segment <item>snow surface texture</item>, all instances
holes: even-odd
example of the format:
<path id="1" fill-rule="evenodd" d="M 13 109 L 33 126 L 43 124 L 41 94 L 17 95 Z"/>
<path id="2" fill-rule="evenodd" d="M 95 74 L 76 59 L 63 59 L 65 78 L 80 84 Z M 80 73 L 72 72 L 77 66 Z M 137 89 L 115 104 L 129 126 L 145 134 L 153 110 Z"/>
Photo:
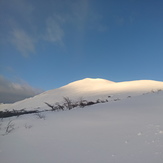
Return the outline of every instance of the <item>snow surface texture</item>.
<path id="1" fill-rule="evenodd" d="M 132 96 L 129 98 L 121 98 L 121 100 L 116 101 L 112 100 L 106 103 L 102 103 L 82 108 L 78 108 L 70 110 L 55 112 L 50 111 L 37 114 L 23 115 L 19 117 L 14 117 L 1 119 L 0 124 L 0 161 L 3 163 L 46 163 L 44 162 L 52 163 L 56 162 L 57 163 L 108 163 L 162 163 L 163 157 L 163 99 L 163 91 L 159 90 L 146 93 L 146 88 L 144 93 L 138 88 L 140 83 L 146 83 L 144 87 L 150 88 L 154 83 L 162 86 L 162 82 L 148 81 L 136 81 L 137 85 L 137 89 L 129 91 L 129 85 L 133 85 L 133 82 L 118 83 L 126 85 L 127 91 L 123 87 L 124 93 L 121 90 L 121 95 L 130 96 L 132 92 L 136 96 Z M 61 90 L 66 90 L 70 91 L 70 86 L 75 87 L 73 83 L 58 89 L 57 94 Z M 105 91 L 102 90 L 100 96 L 105 95 Z M 54 91 L 49 91 L 44 94 L 51 93 L 54 95 Z M 150 89 L 162 89 L 159 87 L 153 87 Z M 89 94 L 86 90 L 88 97 L 91 97 L 91 93 Z M 113 85 L 116 83 L 109 83 L 109 85 Z M 98 88 L 99 92 L 103 88 Z M 44 96 L 42 94 L 36 97 Z M 74 98 L 76 93 L 72 93 L 73 94 Z M 114 96 L 118 96 L 115 92 Z M 81 88 L 76 87 L 76 90 Z"/>
<path id="2" fill-rule="evenodd" d="M 90 100 L 95 100 L 99 99 L 104 100 L 108 98 L 109 95 L 113 98 L 109 100 L 112 100 L 116 98 L 125 98 L 128 96 L 134 96 L 153 91 L 157 91 L 159 89 L 163 89 L 163 82 L 154 81 L 148 80 L 133 81 L 125 82 L 121 82 L 117 83 L 103 79 L 99 79 L 99 78 L 95 79 L 87 78 L 85 79 L 73 82 L 67 85 L 60 88 L 44 92 L 31 98 L 26 99 L 15 103 L 13 104 L 1 104 L 0 107 L 0 111 L 5 109 L 10 110 L 14 110 L 12 109 L 19 110 L 23 109 L 30 110 L 36 109 L 40 110 L 49 109 L 45 102 L 49 103 L 49 104 L 53 105 L 57 102 L 58 102 L 62 103 L 63 99 L 63 97 L 69 97 L 70 99 L 77 100 L 83 99 Z"/>
<path id="3" fill-rule="evenodd" d="M 162 163 L 163 157 L 163 117 L 162 119 L 163 111 L 163 92 L 153 93 L 109 103 L 95 105 L 83 108 L 78 108 L 70 111 L 50 112 L 41 113 L 43 118 L 39 118 L 36 114 L 28 115 L 24 115 L 17 118 L 16 117 L 8 118 L 1 120 L 0 141 L 0 157 L 2 163 L 46 163 L 44 162 L 53 163 L 55 162 L 60 163 L 82 163 L 86 162 L 93 163 L 100 163 L 98 162 L 107 163 L 146 163 L 144 162 L 153 163 Z M 5 132 L 10 120 L 12 120 L 13 127 L 14 129 L 10 133 L 6 134 Z"/>

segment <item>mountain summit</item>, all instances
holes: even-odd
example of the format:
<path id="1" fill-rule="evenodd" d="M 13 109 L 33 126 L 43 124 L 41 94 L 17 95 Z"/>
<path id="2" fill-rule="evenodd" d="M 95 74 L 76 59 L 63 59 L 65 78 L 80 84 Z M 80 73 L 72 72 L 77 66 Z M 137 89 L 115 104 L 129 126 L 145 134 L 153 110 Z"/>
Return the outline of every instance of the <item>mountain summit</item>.
<path id="1" fill-rule="evenodd" d="M 98 78 L 92 79 L 94 78 L 87 78 L 80 80 L 70 83 L 62 88 L 69 89 L 78 90 L 82 91 L 86 90 L 87 91 L 92 91 L 104 89 L 109 86 L 109 85 L 114 83 L 114 82 L 104 79 Z"/>
<path id="2" fill-rule="evenodd" d="M 110 97 L 117 98 L 121 98 L 119 99 L 125 98 L 129 96 L 133 96 L 140 95 L 144 93 L 150 92 L 153 90 L 163 89 L 163 82 L 156 81 L 150 80 L 126 81 L 128 82 L 113 82 L 108 80 L 97 78 L 98 79 L 87 78 L 80 80 L 68 84 L 62 87 L 44 92 L 31 98 L 26 99 L 21 101 L 19 101 L 13 104 L 1 104 L 0 106 L 0 110 L 11 110 L 16 109 L 14 110 L 24 109 L 28 110 L 35 109 L 45 110 L 48 106 L 44 103 L 46 102 L 49 103 L 53 105 L 57 102 L 61 102 L 63 101 L 63 97 L 68 97 L 73 100 L 78 100 L 82 98 L 88 100 L 106 99 L 106 98 Z"/>

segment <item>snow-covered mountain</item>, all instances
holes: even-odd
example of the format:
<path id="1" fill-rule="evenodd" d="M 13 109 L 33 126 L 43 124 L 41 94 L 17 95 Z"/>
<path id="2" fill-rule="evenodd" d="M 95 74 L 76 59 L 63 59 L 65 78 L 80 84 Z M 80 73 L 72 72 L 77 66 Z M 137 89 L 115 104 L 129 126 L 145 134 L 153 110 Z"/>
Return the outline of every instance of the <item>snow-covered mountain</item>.
<path id="1" fill-rule="evenodd" d="M 74 100 L 82 96 L 86 99 L 95 100 L 98 98 L 108 99 L 110 101 L 80 108 L 56 112 L 48 111 L 5 118 L 0 118 L 0 161 L 3 163 L 46 163 L 44 162 L 53 163 L 118 163 L 162 163 L 163 157 L 163 99 L 163 83 L 155 81 L 137 81 L 116 83 L 101 79 L 82 79 L 84 80 L 77 81 L 57 89 L 45 92 L 37 96 L 9 105 L 2 105 L 2 111 L 4 108 L 11 109 L 21 108 L 23 107 L 28 109 L 40 106 L 44 109 L 47 107 L 44 103 L 46 101 L 50 103 L 57 101 L 62 102 L 64 96 L 67 96 Z M 113 100 L 119 98 L 122 100 Z M 108 98 L 109 95 L 113 95 L 112 96 Z"/>
<path id="2" fill-rule="evenodd" d="M 99 79 L 99 78 L 95 79 L 87 78 L 85 79 L 73 82 L 67 85 L 60 88 L 44 92 L 31 98 L 26 99 L 15 103 L 13 104 L 1 104 L 0 106 L 0 110 L 13 110 L 13 109 L 17 110 L 24 109 L 29 110 L 36 109 L 43 110 L 48 108 L 48 106 L 44 103 L 46 102 L 53 105 L 57 102 L 58 102 L 62 103 L 63 99 L 63 97 L 68 97 L 73 100 L 78 100 L 82 99 L 91 100 L 95 100 L 99 99 L 104 100 L 108 98 L 108 96 L 112 97 L 108 100 L 112 100 L 116 98 L 125 98 L 128 96 L 134 96 L 153 91 L 156 91 L 160 89 L 163 89 L 163 82 L 148 80 L 129 81 L 125 82 L 118 82 L 118 83 L 103 79 Z"/>

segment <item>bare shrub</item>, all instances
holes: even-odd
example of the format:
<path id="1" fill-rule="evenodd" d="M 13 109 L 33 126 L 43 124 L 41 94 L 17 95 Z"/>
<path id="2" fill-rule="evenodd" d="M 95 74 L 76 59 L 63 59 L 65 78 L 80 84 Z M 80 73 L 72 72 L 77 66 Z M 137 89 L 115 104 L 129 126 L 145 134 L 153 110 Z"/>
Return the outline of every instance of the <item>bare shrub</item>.
<path id="1" fill-rule="evenodd" d="M 54 104 L 57 106 L 55 106 L 55 110 L 64 110 L 64 106 L 62 105 L 58 102 Z"/>
<path id="2" fill-rule="evenodd" d="M 46 102 L 44 103 L 51 108 L 53 110 L 54 110 L 54 106 Z"/>
<path id="3" fill-rule="evenodd" d="M 69 98 L 70 97 L 63 97 L 64 101 L 64 105 L 67 109 L 71 110 L 73 107 L 72 99 L 71 101 Z"/>
<path id="4" fill-rule="evenodd" d="M 84 100 L 83 97 L 80 97 L 78 101 L 77 100 L 76 105 L 82 108 L 86 106 L 87 102 L 87 100 Z"/>
<path id="5" fill-rule="evenodd" d="M 5 134 L 6 135 L 12 132 L 15 128 L 15 124 L 11 122 L 14 120 L 10 120 L 7 125 L 6 127 Z"/>

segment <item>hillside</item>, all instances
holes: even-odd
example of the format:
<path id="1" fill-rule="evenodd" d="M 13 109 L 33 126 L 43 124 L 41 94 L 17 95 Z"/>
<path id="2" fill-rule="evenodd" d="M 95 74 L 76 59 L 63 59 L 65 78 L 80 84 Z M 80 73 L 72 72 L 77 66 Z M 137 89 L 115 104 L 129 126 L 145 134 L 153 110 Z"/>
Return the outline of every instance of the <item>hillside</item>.
<path id="1" fill-rule="evenodd" d="M 163 89 L 163 82 L 148 80 L 131 81 L 125 82 L 119 82 L 117 83 L 103 79 L 99 79 L 99 78 L 95 79 L 87 78 L 85 79 L 73 82 L 65 86 L 61 87 L 60 88 L 44 92 L 31 98 L 30 98 L 17 102 L 13 104 L 2 104 L 0 105 L 0 109 L 1 111 L 6 109 L 9 110 L 14 110 L 12 109 L 19 110 L 23 109 L 28 110 L 42 110 L 49 109 L 49 107 L 44 103 L 48 103 L 54 106 L 56 102 L 63 103 L 63 97 L 68 97 L 73 100 L 78 101 L 81 99 L 91 100 L 91 101 L 99 99 L 102 100 L 109 100 L 110 101 L 116 99 L 121 99 L 126 98 L 129 96 L 136 96 L 145 93 L 158 90 Z M 108 95 L 110 98 L 108 99 Z"/>
<path id="2" fill-rule="evenodd" d="M 20 163 L 24 162 L 29 163 L 46 163 L 44 162 L 53 163 L 82 163 L 86 162 L 91 163 L 132 163 L 162 163 L 163 157 L 163 117 L 162 119 L 163 111 L 163 91 L 159 90 L 159 91 L 153 91 L 141 93 L 141 95 L 133 96 L 116 101 L 113 100 L 105 103 L 100 103 L 95 105 L 87 106 L 83 108 L 73 108 L 75 109 L 56 112 L 49 111 L 36 114 L 31 114 L 1 119 L 0 124 L 0 157 L 2 163 Z M 58 90 L 63 90 L 68 89 L 70 85 L 68 85 Z M 134 83 L 130 82 L 131 86 Z M 43 96 L 43 94 L 38 96 L 38 97 Z"/>

